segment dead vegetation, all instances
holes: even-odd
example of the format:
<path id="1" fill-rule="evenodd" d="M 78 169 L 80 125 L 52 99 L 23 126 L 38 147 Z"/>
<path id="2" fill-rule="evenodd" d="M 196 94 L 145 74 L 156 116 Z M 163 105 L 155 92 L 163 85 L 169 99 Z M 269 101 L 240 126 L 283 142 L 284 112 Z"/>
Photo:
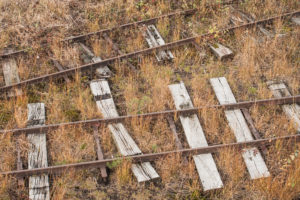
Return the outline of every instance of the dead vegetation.
<path id="1" fill-rule="evenodd" d="M 199 42 L 206 56 L 191 46 L 184 46 L 172 51 L 175 58 L 173 62 L 157 63 L 154 55 L 144 56 L 128 61 L 138 67 L 137 71 L 132 71 L 124 61 L 110 66 L 114 74 L 109 80 L 112 93 L 120 115 L 138 114 L 164 110 L 168 107 L 175 108 L 167 85 L 180 81 L 184 82 L 195 106 L 218 104 L 208 79 L 225 75 L 238 102 L 273 97 L 266 84 L 266 80 L 283 80 L 289 87 L 290 92 L 295 95 L 300 94 L 300 28 L 289 21 L 279 20 L 269 27 L 277 33 L 286 33 L 285 37 L 263 38 L 256 29 L 238 30 L 233 33 L 216 34 L 213 40 Z M 67 36 L 81 34 L 164 14 L 176 9 L 199 8 L 200 12 L 189 18 L 177 17 L 172 20 L 160 20 L 156 26 L 167 43 L 184 38 L 183 30 L 188 30 L 189 35 L 206 33 L 228 26 L 229 18 L 229 10 L 222 6 L 212 9 L 203 7 L 207 1 L 138 0 L 88 1 L 65 0 L 15 1 L 1 0 L 0 5 L 1 12 L 0 49 L 11 47 L 16 49 L 27 48 L 28 54 L 17 58 L 20 76 L 22 80 L 57 71 L 48 58 L 55 58 L 66 68 L 77 67 L 84 64 L 76 45 L 58 42 Z M 279 142 L 269 148 L 265 160 L 272 177 L 251 181 L 241 155 L 230 149 L 213 154 L 224 184 L 224 189 L 202 192 L 202 187 L 192 158 L 187 164 L 181 156 L 172 156 L 153 162 L 154 166 L 161 178 L 159 181 L 138 185 L 132 174 L 130 161 L 122 159 L 107 166 L 109 170 L 109 184 L 98 182 L 100 176 L 99 169 L 75 171 L 69 171 L 59 176 L 51 177 L 51 199 L 296 199 L 300 198 L 300 145 Z M 56 82 L 37 84 L 24 90 L 24 95 L 14 99 L 0 99 L 0 129 L 8 129 L 26 126 L 27 112 L 27 103 L 44 102 L 47 109 L 47 124 L 101 118 L 87 83 L 92 78 L 87 74 L 77 74 L 70 83 Z M 96 156 L 92 131 L 83 127 L 76 127 L 69 129 L 61 128 L 47 135 L 47 146 L 50 165 L 56 165 L 95 160 Z M 167 120 L 166 119 L 128 120 L 125 124 L 130 134 L 144 153 L 153 153 L 174 150 L 176 146 Z M 280 106 L 255 106 L 249 110 L 256 127 L 264 138 L 295 134 L 296 130 L 283 112 Z M 222 110 L 209 109 L 200 111 L 198 115 L 209 145 L 236 142 Z M 238 7 L 259 19 L 290 11 L 300 10 L 300 3 L 295 0 L 285 1 L 267 0 L 265 1 L 246 1 Z M 28 144 L 24 135 L 17 137 L 8 134 L 0 136 L 0 171 L 16 170 L 16 140 L 21 142 L 22 159 L 26 168 Z M 125 53 L 148 48 L 140 27 L 112 32 L 109 36 Z M 16 188 L 16 178 L 0 177 L 0 199 L 28 199 L 28 187 Z M 94 35 L 85 42 L 98 57 L 109 58 L 116 54 L 103 38 Z M 120 157 L 108 127 L 99 127 L 101 143 L 105 158 Z M 235 55 L 232 59 L 220 61 L 210 52 L 207 43 L 212 41 L 220 42 L 234 51 Z M 184 148 L 188 146 L 179 121 L 176 115 L 175 120 Z M 48 43 L 48 48 L 42 45 Z"/>

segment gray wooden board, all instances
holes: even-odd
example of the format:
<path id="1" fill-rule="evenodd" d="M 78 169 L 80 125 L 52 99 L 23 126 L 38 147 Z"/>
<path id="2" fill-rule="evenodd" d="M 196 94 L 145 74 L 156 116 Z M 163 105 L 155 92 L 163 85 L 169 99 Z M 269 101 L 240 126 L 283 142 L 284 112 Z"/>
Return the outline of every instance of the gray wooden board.
<path id="1" fill-rule="evenodd" d="M 251 179 L 255 179 L 270 176 L 268 169 L 258 149 L 256 147 L 252 148 L 246 148 L 242 150 L 242 155 L 246 164 L 248 170 L 250 174 Z M 253 140 L 251 133 L 243 115 L 240 109 L 235 109 L 231 110 L 225 110 L 225 114 L 230 127 L 233 131 L 238 142 L 242 142 L 249 141 Z M 232 103 L 236 103 L 235 98 L 231 90 L 225 77 L 218 78 L 213 78 L 209 80 L 217 97 L 221 105 L 226 104 Z"/>
<path id="2" fill-rule="evenodd" d="M 229 57 L 233 55 L 233 52 L 228 48 L 218 43 L 214 44 L 216 45 L 209 45 L 214 54 L 221 60 L 227 57 Z"/>
<path id="3" fill-rule="evenodd" d="M 17 64 L 15 60 L 16 59 L 8 59 L 3 61 L 3 73 L 6 85 L 7 86 L 11 86 L 9 85 L 15 84 L 20 82 L 20 78 L 19 77 Z M 18 88 L 16 88 L 15 91 L 9 91 L 8 94 L 9 97 L 15 96 L 22 95 L 22 90 Z"/>
<path id="4" fill-rule="evenodd" d="M 38 134 L 28 134 L 27 137 L 29 143 L 28 160 L 28 169 L 40 168 L 44 167 L 48 167 L 47 155 L 46 140 L 46 134 L 42 134 L 36 133 Z M 48 175 L 45 174 L 41 175 L 35 175 L 29 177 L 29 198 L 33 200 L 46 200 L 50 199 Z M 32 127 L 41 126 L 45 124 L 45 107 L 43 103 L 35 103 L 31 104 L 28 104 L 28 122 L 34 121 L 34 125 L 27 126 Z"/>
<path id="5" fill-rule="evenodd" d="M 99 57 L 95 56 L 93 52 L 85 45 L 83 43 L 79 43 L 80 47 L 81 50 L 88 56 L 90 60 L 94 63 L 102 61 L 103 60 Z M 96 68 L 95 73 L 96 71 L 96 75 L 101 76 L 111 76 L 112 73 L 111 72 L 109 68 L 107 67 L 109 66 L 103 66 Z"/>
<path id="6" fill-rule="evenodd" d="M 292 17 L 292 22 L 296 23 L 294 24 L 300 25 L 300 16 L 294 16 L 296 17 Z"/>
<path id="7" fill-rule="evenodd" d="M 283 110 L 288 117 L 293 121 L 294 125 L 298 132 L 300 132 L 300 106 L 297 104 L 285 104 L 287 105 L 282 105 Z M 268 82 L 269 88 L 272 92 L 274 96 L 274 97 L 278 98 L 292 96 L 284 83 L 277 83 L 270 81 L 272 82 Z"/>
<path id="8" fill-rule="evenodd" d="M 108 125 L 108 127 L 112 133 L 115 142 L 118 149 L 123 156 L 128 156 L 133 155 L 142 154 L 140 149 L 131 137 L 126 129 L 122 123 L 113 123 Z M 159 178 L 159 176 L 155 170 L 148 161 L 144 163 L 138 164 L 132 164 L 132 170 L 138 181 L 138 182 L 142 182 L 157 178 Z M 102 114 L 104 118 L 110 118 L 119 116 L 115 105 L 112 97 L 109 98 L 95 101 L 99 110 Z M 105 80 L 95 80 L 90 83 L 92 93 L 95 97 L 108 94 L 111 95 L 111 93 L 108 82 Z"/>
<path id="9" fill-rule="evenodd" d="M 165 42 L 158 31 L 154 25 L 150 25 L 146 27 L 146 31 L 144 32 L 144 36 L 148 44 L 151 48 L 154 47 L 160 46 L 165 44 Z M 170 60 L 174 58 L 174 57 L 170 50 L 160 50 L 157 56 L 157 54 L 156 53 L 156 57 L 159 62 L 163 60 Z"/>
<path id="10" fill-rule="evenodd" d="M 204 191 L 215 189 L 223 187 L 223 184 L 212 155 L 213 154 L 202 154 L 193 156 L 196 167 L 201 181 L 203 186 Z M 208 146 L 206 139 L 198 118 L 196 114 L 192 114 L 187 116 L 185 115 L 180 115 L 180 120 L 188 143 L 191 148 L 205 147 Z M 193 105 L 188 93 L 183 82 L 177 84 L 169 85 L 170 90 L 175 104 L 176 109 L 180 110 L 183 109 L 193 108 Z"/>

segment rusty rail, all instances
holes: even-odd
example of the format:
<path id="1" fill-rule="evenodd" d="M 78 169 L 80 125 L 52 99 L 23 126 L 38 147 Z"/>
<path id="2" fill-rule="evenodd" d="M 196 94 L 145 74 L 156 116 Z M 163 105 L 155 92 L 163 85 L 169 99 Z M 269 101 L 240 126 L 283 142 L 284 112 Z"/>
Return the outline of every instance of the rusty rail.
<path id="1" fill-rule="evenodd" d="M 7 134 L 11 133 L 15 135 L 23 134 L 23 133 L 27 134 L 32 133 L 43 133 L 65 126 L 88 125 L 92 125 L 105 124 L 122 122 L 125 120 L 133 119 L 150 118 L 156 118 L 162 116 L 185 114 L 196 113 L 201 110 L 206 109 L 236 109 L 247 108 L 253 106 L 274 105 L 291 104 L 296 103 L 300 103 L 300 95 L 296 95 L 298 96 L 293 96 L 267 99 L 251 101 L 246 101 L 237 103 L 220 105 L 212 105 L 192 108 L 188 109 L 176 110 L 169 110 L 157 112 L 147 113 L 145 114 L 131 115 L 102 119 L 93 119 L 89 120 L 72 122 L 56 124 L 51 124 L 38 127 L 30 127 L 7 130 L 0 130 L 0 134 Z"/>
<path id="2" fill-rule="evenodd" d="M 198 148 L 176 150 L 158 153 L 153 153 L 117 158 L 101 160 L 85 162 L 70 164 L 54 166 L 43 168 L 28 169 L 24 170 L 8 171 L 0 172 L 0 176 L 12 176 L 23 177 L 42 174 L 46 173 L 49 174 L 58 174 L 65 173 L 73 169 L 75 170 L 80 169 L 97 168 L 105 165 L 109 163 L 114 162 L 121 159 L 127 159 L 133 162 L 133 163 L 140 162 L 153 161 L 163 157 L 168 156 L 174 154 L 179 154 L 183 156 L 194 155 L 199 154 L 212 153 L 226 148 L 241 149 L 247 147 L 257 146 L 258 147 L 262 145 L 269 145 L 273 144 L 278 141 L 283 141 L 300 142 L 300 134 L 295 134 L 297 135 L 292 135 L 255 140 L 245 142 L 225 144 L 221 144 Z"/>
<path id="3" fill-rule="evenodd" d="M 88 37 L 95 35 L 100 35 L 104 33 L 109 33 L 113 31 L 128 28 L 135 27 L 144 24 L 148 24 L 157 22 L 160 19 L 173 17 L 177 15 L 178 16 L 186 16 L 194 14 L 199 9 L 193 8 L 195 9 L 191 9 L 178 11 L 173 12 L 149 19 L 137 21 L 135 22 L 131 22 L 113 27 L 112 28 L 104 29 L 97 31 L 79 35 L 75 36 L 71 36 L 66 38 L 61 41 L 62 42 L 74 41 L 83 40 Z M 22 49 L 17 51 L 6 53 L 4 53 L 0 54 L 0 58 L 5 58 L 28 52 L 27 51 L 27 49 Z M 208 4 L 207 3 L 206 7 L 215 7 L 224 5 L 228 5 L 236 3 L 240 3 L 238 2 L 242 0 L 232 0 L 228 1 L 218 3 Z M 45 45 L 41 46 L 45 48 Z"/>
<path id="4" fill-rule="evenodd" d="M 154 52 L 158 50 L 165 50 L 172 49 L 176 47 L 186 45 L 191 43 L 197 39 L 201 39 L 208 38 L 218 33 L 225 33 L 229 31 L 233 31 L 237 29 L 250 27 L 269 22 L 274 20 L 283 18 L 295 15 L 300 13 L 300 11 L 296 11 L 294 12 L 287 13 L 280 15 L 264 19 L 249 23 L 241 25 L 228 28 L 221 29 L 212 33 L 208 33 L 192 37 L 187 38 L 172 42 L 159 46 L 145 49 L 126 54 L 106 59 L 99 62 L 92 63 L 86 64 L 76 68 L 73 68 L 58 72 L 41 76 L 39 77 L 26 80 L 20 82 L 9 86 L 0 87 L 0 92 L 6 91 L 16 87 L 22 87 L 27 85 L 51 80 L 52 79 L 58 78 L 81 71 L 93 70 L 95 68 L 111 64 L 121 60 L 130 58 L 135 57 L 139 55 L 143 55 L 148 54 Z"/>

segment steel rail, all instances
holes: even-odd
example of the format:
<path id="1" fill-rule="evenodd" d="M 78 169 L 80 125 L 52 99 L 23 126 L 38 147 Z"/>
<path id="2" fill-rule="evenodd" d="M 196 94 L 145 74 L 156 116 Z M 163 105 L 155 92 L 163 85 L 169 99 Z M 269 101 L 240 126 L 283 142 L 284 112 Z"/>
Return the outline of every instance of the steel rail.
<path id="1" fill-rule="evenodd" d="M 83 40 L 88 37 L 95 35 L 100 35 L 106 33 L 106 34 L 113 31 L 118 30 L 129 28 L 136 27 L 140 25 L 144 25 L 148 24 L 155 23 L 159 20 L 165 18 L 170 18 L 176 16 L 186 16 L 195 14 L 195 13 L 200 10 L 197 8 L 193 8 L 195 9 L 191 9 L 185 10 L 172 12 L 167 14 L 156 17 L 149 19 L 141 20 L 136 22 L 132 22 L 110 28 L 104 29 L 97 31 L 84 34 L 75 36 L 70 36 L 61 41 L 63 42 L 72 41 Z M 230 0 L 232 1 L 228 1 L 217 3 L 207 4 L 204 6 L 209 7 L 215 7 L 224 5 L 228 5 L 232 4 L 237 3 L 242 0 Z"/>
<path id="2" fill-rule="evenodd" d="M 74 36 L 70 36 L 60 41 L 63 42 L 68 42 L 73 41 L 71 42 L 83 40 L 88 37 L 95 35 L 99 35 L 117 30 L 129 28 L 138 26 L 142 24 L 148 24 L 157 22 L 160 19 L 173 17 L 177 15 L 178 16 L 182 15 L 185 16 L 193 14 L 198 10 L 196 9 L 187 9 L 189 10 L 185 10 L 174 12 L 173 12 L 163 15 L 149 19 L 137 21 L 138 22 L 133 22 L 116 26 L 111 28 L 103 29 L 98 31 L 92 32 L 85 34 Z M 0 58 L 5 58 L 19 54 L 28 52 L 25 50 L 27 49 L 24 49 L 13 52 L 0 54 Z M 46 45 L 42 46 L 45 47 L 45 46 Z"/>
<path id="3" fill-rule="evenodd" d="M 292 135 L 262 139 L 243 142 L 235 143 L 223 144 L 219 144 L 206 147 L 176 150 L 158 153 L 153 153 L 138 155 L 131 156 L 119 158 L 115 158 L 102 160 L 92 161 L 63 165 L 53 166 L 42 168 L 28 169 L 24 170 L 8 171 L 0 172 L 0 176 L 11 176 L 24 177 L 28 176 L 44 174 L 44 173 L 51 174 L 57 174 L 64 173 L 68 171 L 73 170 L 93 168 L 97 168 L 113 162 L 118 161 L 121 159 L 126 159 L 134 163 L 140 162 L 153 161 L 158 159 L 164 157 L 172 155 L 177 154 L 184 156 L 199 154 L 213 153 L 226 148 L 239 149 L 239 150 L 247 147 L 251 147 L 255 146 L 258 147 L 262 145 L 270 145 L 275 143 L 279 141 L 290 141 L 294 143 L 300 142 L 300 134 L 295 134 L 297 135 Z"/>
<path id="4" fill-rule="evenodd" d="M 124 24 L 115 26 L 115 27 L 104 29 L 97 31 L 79 35 L 75 36 L 71 36 L 61 40 L 61 42 L 65 42 L 82 40 L 88 37 L 95 35 L 97 35 L 111 32 L 115 30 L 122 29 L 139 26 L 139 25 L 144 24 L 148 24 L 157 22 L 160 19 L 166 18 L 170 18 L 176 16 L 181 15 L 185 16 L 194 14 L 194 13 L 199 9 L 196 8 L 192 9 L 177 11 L 166 14 L 157 17 L 149 18 L 151 19 L 142 20 L 135 22 L 131 22 Z M 27 51 L 27 49 L 20 49 L 22 50 L 15 51 L 13 52 L 0 54 L 0 58 L 5 58 L 28 52 Z M 215 7 L 223 5 L 228 5 L 232 4 L 237 3 L 242 0 L 233 0 L 229 1 L 219 3 L 209 4 L 205 5 L 208 7 Z M 46 45 L 41 46 L 44 47 L 48 45 Z"/>
<path id="5" fill-rule="evenodd" d="M 13 56 L 27 52 L 27 49 L 22 49 L 17 51 L 6 53 L 0 54 L 0 58 L 5 58 Z"/>
<path id="6" fill-rule="evenodd" d="M 220 105 L 212 105 L 192 108 L 179 110 L 168 110 L 164 111 L 133 115 L 122 116 L 118 117 L 102 119 L 92 119 L 88 120 L 71 122 L 56 124 L 51 124 L 38 127 L 30 127 L 6 130 L 0 130 L 0 134 L 7 134 L 11 133 L 14 135 L 34 133 L 47 133 L 48 131 L 56 129 L 60 127 L 70 126 L 85 125 L 94 125 L 114 123 L 122 122 L 126 120 L 133 119 L 151 118 L 155 118 L 163 116 L 196 113 L 201 110 L 208 109 L 236 109 L 247 108 L 253 106 L 274 105 L 291 104 L 296 103 L 300 103 L 300 95 L 296 95 L 298 96 L 293 96 L 267 99 L 251 101 L 246 101 L 237 103 Z"/>
<path id="7" fill-rule="evenodd" d="M 163 15 L 149 19 L 137 21 L 138 22 L 132 22 L 125 24 L 124 24 L 110 28 L 104 29 L 97 31 L 84 34 L 75 36 L 71 36 L 66 38 L 61 41 L 63 42 L 74 41 L 83 40 L 88 37 L 90 37 L 94 35 L 100 35 L 105 33 L 107 34 L 111 32 L 116 30 L 120 30 L 128 28 L 136 27 L 143 24 L 144 25 L 157 22 L 160 19 L 166 18 L 170 18 L 175 16 L 179 16 L 183 15 L 184 16 L 193 14 L 197 11 L 196 7 L 195 9 L 190 9 L 181 11 L 173 12 Z"/>
<path id="8" fill-rule="evenodd" d="M 130 58 L 135 57 L 139 55 L 143 55 L 148 54 L 154 52 L 158 50 L 167 50 L 172 49 L 176 47 L 186 45 L 191 43 L 198 39 L 208 38 L 218 33 L 225 33 L 229 31 L 233 31 L 237 29 L 255 26 L 261 24 L 269 22 L 274 20 L 283 18 L 295 15 L 300 13 L 300 11 L 295 11 L 272 17 L 268 18 L 249 23 L 241 25 L 231 27 L 218 30 L 214 32 L 191 37 L 172 42 L 159 46 L 145 49 L 122 55 L 117 56 L 103 60 L 98 62 L 86 64 L 75 68 L 68 69 L 63 71 L 57 72 L 26 80 L 20 82 L 9 86 L 0 87 L 0 92 L 4 92 L 16 87 L 20 87 L 25 86 L 29 84 L 37 83 L 47 81 L 53 79 L 62 77 L 66 75 L 73 74 L 77 72 L 82 71 L 92 70 L 98 67 L 104 66 L 121 60 Z"/>

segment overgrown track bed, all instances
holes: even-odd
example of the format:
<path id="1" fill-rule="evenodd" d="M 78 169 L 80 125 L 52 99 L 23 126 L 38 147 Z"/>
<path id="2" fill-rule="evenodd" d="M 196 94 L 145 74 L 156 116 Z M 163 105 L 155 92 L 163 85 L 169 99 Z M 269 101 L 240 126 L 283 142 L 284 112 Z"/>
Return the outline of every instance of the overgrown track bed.
<path id="1" fill-rule="evenodd" d="M 273 17 L 256 21 L 249 23 L 237 26 L 227 28 L 218 30 L 211 33 L 207 33 L 199 36 L 196 36 L 172 42 L 162 45 L 155 47 L 137 51 L 130 53 L 110 58 L 100 61 L 93 63 L 88 64 L 58 72 L 22 81 L 18 83 L 14 84 L 8 86 L 0 87 L 0 92 L 4 92 L 16 87 L 23 87 L 27 85 L 38 83 L 55 79 L 62 77 L 66 75 L 73 74 L 80 71 L 81 72 L 90 70 L 91 71 L 97 67 L 101 67 L 118 62 L 122 61 L 122 60 L 131 58 L 136 57 L 140 55 L 149 54 L 159 50 L 168 50 L 195 42 L 197 40 L 202 40 L 207 39 L 212 36 L 218 33 L 224 33 L 238 29 L 246 28 L 264 24 L 275 20 L 293 16 L 299 14 L 300 11 L 296 11 L 287 13 Z"/>
<path id="2" fill-rule="evenodd" d="M 7 44 L 7 37 L 11 43 L 32 47 L 16 54 L 12 52 L 2 58 L 3 78 L 0 73 L 1 90 L 0 111 L 0 198 L 32 199 L 40 195 L 45 199 L 243 199 L 295 199 L 299 197 L 299 145 L 300 117 L 299 96 L 300 90 L 299 73 L 299 2 L 268 0 L 263 2 L 253 1 L 213 2 L 192 2 L 167 0 L 155 1 L 130 1 L 80 2 L 70 1 L 70 10 L 65 1 L 55 2 L 59 9 L 45 0 L 35 4 L 25 17 L 20 13 L 28 23 L 31 11 L 35 11 L 40 19 L 39 23 L 28 24 L 26 33 L 8 35 L 11 29 L 6 30 L 0 35 L 1 48 Z M 4 13 L 4 28 L 8 22 L 13 25 L 15 18 L 8 19 Z M 45 4 L 49 9 L 44 10 L 46 14 L 39 14 Z M 40 33 L 31 30 L 32 26 L 41 29 Z M 47 28 L 42 28 L 47 14 Z M 55 11 L 55 17 L 49 14 L 49 10 Z M 60 17 L 67 19 L 67 24 Z"/>
<path id="3" fill-rule="evenodd" d="M 174 154 L 178 154 L 181 156 L 189 156 L 199 154 L 204 154 L 217 152 L 223 149 L 228 148 L 236 150 L 240 150 L 249 147 L 259 147 L 263 145 L 268 145 L 268 146 L 280 141 L 288 141 L 290 145 L 292 143 L 296 143 L 300 141 L 300 134 L 296 134 L 298 135 L 294 135 L 278 137 L 262 139 L 246 142 L 216 145 L 212 145 L 208 147 L 188 149 L 184 149 L 165 152 L 132 156 L 124 158 L 118 158 L 108 159 L 96 161 L 86 162 L 57 166 L 53 166 L 45 168 L 39 168 L 28 170 L 10 171 L 4 172 L 0 172 L 0 175 L 10 176 L 25 177 L 36 175 L 40 175 L 45 173 L 50 174 L 61 174 L 73 169 L 84 169 L 95 168 L 124 159 L 128 160 L 133 163 L 137 163 L 141 162 L 152 161 Z"/>
<path id="4" fill-rule="evenodd" d="M 158 112 L 148 113 L 137 115 L 131 115 L 112 118 L 104 119 L 94 119 L 82 121 L 78 121 L 66 123 L 55 124 L 45 125 L 37 127 L 27 128 L 23 128 L 7 130 L 0 130 L 0 134 L 12 134 L 17 135 L 25 133 L 25 134 L 34 133 L 41 133 L 50 131 L 64 126 L 87 125 L 91 125 L 106 124 L 122 122 L 122 121 L 135 119 L 139 120 L 140 119 L 147 118 L 151 119 L 160 117 L 164 117 L 169 115 L 174 116 L 181 114 L 190 114 L 199 112 L 200 110 L 211 109 L 226 109 L 224 110 L 235 109 L 248 108 L 252 106 L 280 105 L 298 103 L 300 102 L 300 95 L 292 96 L 279 98 L 249 101 L 242 102 L 229 104 L 219 105 L 205 106 L 196 108 L 192 108 L 179 110 L 169 110 Z"/>

